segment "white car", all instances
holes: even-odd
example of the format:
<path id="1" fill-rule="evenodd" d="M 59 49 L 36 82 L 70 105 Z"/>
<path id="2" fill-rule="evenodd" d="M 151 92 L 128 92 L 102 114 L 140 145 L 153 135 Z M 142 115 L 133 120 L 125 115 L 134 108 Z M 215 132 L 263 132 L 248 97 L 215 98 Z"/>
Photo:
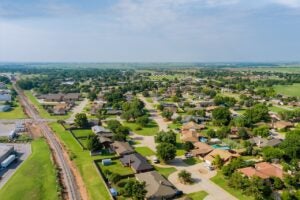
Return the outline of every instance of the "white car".
<path id="1" fill-rule="evenodd" d="M 152 161 L 154 162 L 152 163 L 156 163 L 154 164 L 159 163 L 159 159 L 157 157 L 153 157 Z"/>

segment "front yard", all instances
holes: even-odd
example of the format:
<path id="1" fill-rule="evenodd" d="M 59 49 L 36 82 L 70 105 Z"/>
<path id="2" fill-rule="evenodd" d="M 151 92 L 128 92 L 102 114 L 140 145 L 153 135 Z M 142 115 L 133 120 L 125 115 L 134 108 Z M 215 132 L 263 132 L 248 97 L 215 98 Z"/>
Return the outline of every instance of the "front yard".
<path id="1" fill-rule="evenodd" d="M 157 134 L 159 130 L 159 128 L 157 124 L 152 119 L 149 124 L 148 123 L 145 127 L 141 127 L 139 124 L 131 122 L 123 122 L 123 125 L 130 128 L 130 130 L 137 134 L 145 136 L 152 136 Z"/>

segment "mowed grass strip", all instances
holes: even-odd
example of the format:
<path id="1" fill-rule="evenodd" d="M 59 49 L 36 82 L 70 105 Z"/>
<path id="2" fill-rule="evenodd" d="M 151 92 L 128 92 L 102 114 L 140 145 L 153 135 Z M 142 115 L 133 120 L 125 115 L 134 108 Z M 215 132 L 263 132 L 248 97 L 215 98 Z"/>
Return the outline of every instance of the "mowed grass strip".
<path id="1" fill-rule="evenodd" d="M 69 131 L 65 131 L 63 127 L 59 124 L 55 122 L 49 124 L 52 129 L 58 137 L 66 147 L 70 154 L 72 154 L 74 163 L 75 163 L 82 177 L 88 193 L 89 199 L 93 200 L 97 200 L 101 199 L 105 200 L 110 199 L 109 194 L 106 188 L 103 180 L 100 176 L 94 164 L 94 160 L 111 157 L 113 156 L 95 156 L 91 157 L 88 151 L 82 150 L 80 146 L 76 141 Z"/>
<path id="2" fill-rule="evenodd" d="M 147 147 L 135 147 L 135 151 L 146 157 L 155 155 L 155 152 L 154 151 Z"/>
<path id="3" fill-rule="evenodd" d="M 165 167 L 167 168 L 163 167 L 160 167 L 154 166 L 155 170 L 166 178 L 168 178 L 169 175 L 177 171 L 176 168 L 172 167 Z"/>
<path id="4" fill-rule="evenodd" d="M 220 171 L 219 171 L 216 176 L 212 177 L 210 180 L 215 183 L 215 184 L 219 186 L 235 197 L 240 200 L 251 200 L 255 199 L 253 197 L 244 195 L 241 190 L 239 190 L 232 188 L 228 186 L 228 180 L 225 179 L 225 178 Z"/>
<path id="5" fill-rule="evenodd" d="M 202 200 L 209 194 L 205 191 L 201 191 L 197 192 L 191 193 L 187 195 L 188 197 L 194 200 Z"/>
<path id="6" fill-rule="evenodd" d="M 50 115 L 47 110 L 45 110 L 41 104 L 40 104 L 36 98 L 32 93 L 33 92 L 26 90 L 28 91 L 24 91 L 24 93 L 30 101 L 35 107 L 39 113 L 42 118 L 51 119 L 63 120 L 69 118 L 71 115 L 69 111 L 67 115 L 57 115 L 53 116 L 55 115 Z"/>
<path id="7" fill-rule="evenodd" d="M 51 159 L 51 153 L 47 143 L 44 139 L 37 139 L 32 142 L 32 153 L 29 157 L 20 167 L 6 184 L 0 191 L 0 200 L 11 200 L 15 199 L 30 200 L 36 200 L 40 199 L 47 200 L 55 200 L 59 199 L 57 191 L 56 172 L 55 166 Z"/>

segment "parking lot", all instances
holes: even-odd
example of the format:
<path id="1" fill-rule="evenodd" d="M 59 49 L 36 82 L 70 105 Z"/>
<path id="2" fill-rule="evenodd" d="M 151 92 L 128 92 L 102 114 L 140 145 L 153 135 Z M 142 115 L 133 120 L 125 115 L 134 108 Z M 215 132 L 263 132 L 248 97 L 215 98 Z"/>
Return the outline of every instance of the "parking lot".
<path id="1" fill-rule="evenodd" d="M 17 157 L 19 158 L 5 169 L 0 170 L 0 178 L 1 176 L 0 183 L 0 190 L 5 184 L 18 168 L 28 157 L 31 153 L 31 144 L 27 143 L 29 144 L 10 144 L 8 145 L 13 145 L 15 150 L 17 153 Z"/>

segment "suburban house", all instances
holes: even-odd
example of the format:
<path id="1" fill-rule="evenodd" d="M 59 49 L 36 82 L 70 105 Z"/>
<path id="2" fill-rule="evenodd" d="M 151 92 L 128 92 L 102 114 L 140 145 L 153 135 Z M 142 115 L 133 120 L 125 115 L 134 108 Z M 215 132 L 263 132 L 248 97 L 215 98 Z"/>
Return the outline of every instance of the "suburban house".
<path id="1" fill-rule="evenodd" d="M 212 165 L 213 162 L 216 156 L 219 155 L 225 164 L 226 163 L 227 163 L 231 161 L 231 160 L 240 156 L 239 154 L 232 151 L 219 149 L 213 149 L 210 153 L 205 156 L 204 159 L 207 164 Z"/>
<path id="2" fill-rule="evenodd" d="M 120 160 L 123 165 L 124 166 L 129 167 L 133 168 L 132 169 L 135 173 L 139 173 L 149 171 L 153 169 L 153 167 L 152 165 L 148 163 L 147 159 L 138 153 L 132 153 L 134 154 L 125 155 L 121 158 L 120 159 Z"/>
<path id="3" fill-rule="evenodd" d="M 146 197 L 147 200 L 153 200 L 172 199 L 176 196 L 177 192 L 176 188 L 170 182 L 157 172 L 155 171 L 151 171 L 149 172 L 141 173 L 135 175 L 137 180 L 141 182 L 145 182 L 146 184 L 145 190 L 146 189 L 147 190 Z"/>
<path id="4" fill-rule="evenodd" d="M 288 128 L 292 128 L 294 126 L 292 122 L 286 121 L 278 121 L 273 124 L 273 128 L 276 128 L 278 130 L 286 129 Z"/>
<path id="5" fill-rule="evenodd" d="M 117 155 L 122 156 L 134 153 L 135 152 L 133 148 L 132 148 L 128 142 L 124 142 L 116 141 L 115 142 L 111 144 L 111 149 L 116 152 Z"/>
<path id="6" fill-rule="evenodd" d="M 199 131 L 203 129 L 205 129 L 205 125 L 201 124 L 198 124 L 192 121 L 184 124 L 183 123 L 182 130 L 182 131 L 191 130 Z"/>
<path id="7" fill-rule="evenodd" d="M 102 102 L 94 102 L 92 105 L 90 112 L 91 115 L 96 115 L 100 109 L 101 110 L 104 106 L 105 104 Z"/>
<path id="8" fill-rule="evenodd" d="M 282 140 L 274 138 L 269 140 L 269 139 L 264 138 L 260 137 L 254 137 L 250 139 L 249 138 L 249 142 L 252 144 L 254 144 L 258 147 L 262 147 L 261 148 L 269 146 L 274 147 L 278 146 L 282 141 Z"/>
<path id="9" fill-rule="evenodd" d="M 194 145 L 194 149 L 190 152 L 194 155 L 192 156 L 198 156 L 202 158 L 204 158 L 206 155 L 212 151 L 213 151 L 213 148 L 209 145 L 205 143 L 201 142 L 197 142 L 192 145 Z"/>
<path id="10" fill-rule="evenodd" d="M 65 103 L 60 103 L 56 104 L 53 108 L 53 114 L 58 115 L 65 115 L 67 113 L 68 105 Z"/>
<path id="11" fill-rule="evenodd" d="M 97 125 L 96 126 L 92 126 L 92 128 L 91 128 L 93 133 L 101 135 L 106 134 L 113 133 L 111 131 L 101 126 Z"/>
<path id="12" fill-rule="evenodd" d="M 200 141 L 199 140 L 199 134 L 194 130 L 184 130 L 182 131 L 181 131 L 180 135 L 180 139 L 185 142 L 192 142 L 192 143 Z"/>
<path id="13" fill-rule="evenodd" d="M 259 177 L 263 179 L 268 179 L 271 177 L 277 177 L 281 179 L 283 179 L 284 172 L 283 171 L 280 165 L 266 162 L 262 162 L 260 163 L 256 163 L 254 167 L 247 167 L 238 169 L 238 171 L 244 175 L 244 176 L 251 177 L 255 176 Z"/>
<path id="14" fill-rule="evenodd" d="M 109 137 L 101 136 L 101 134 L 98 138 L 98 140 L 106 149 L 110 148 L 110 147 L 113 142 L 113 140 Z"/>

